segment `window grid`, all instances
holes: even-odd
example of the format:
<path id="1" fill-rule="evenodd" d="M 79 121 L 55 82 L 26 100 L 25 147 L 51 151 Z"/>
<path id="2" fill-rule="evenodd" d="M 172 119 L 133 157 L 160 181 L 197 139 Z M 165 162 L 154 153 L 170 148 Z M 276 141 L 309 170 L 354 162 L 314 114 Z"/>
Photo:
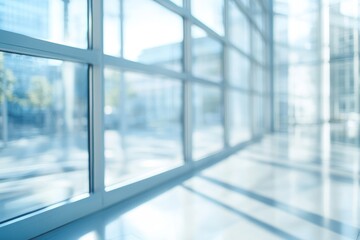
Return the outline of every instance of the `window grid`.
<path id="1" fill-rule="evenodd" d="M 265 89 L 264 93 L 254 90 L 254 65 L 263 70 L 263 76 L 268 75 L 269 68 L 268 60 L 265 55 L 262 64 L 252 55 L 254 48 L 253 43 L 250 49 L 250 55 L 244 52 L 229 41 L 228 24 L 229 0 L 225 0 L 224 35 L 222 37 L 190 14 L 190 0 L 184 0 L 183 8 L 172 2 L 164 0 L 154 0 L 159 4 L 183 18 L 184 31 L 183 50 L 183 72 L 177 72 L 160 67 L 148 65 L 123 59 L 123 34 L 121 34 L 121 57 L 108 56 L 103 54 L 103 8 L 102 1 L 93 0 L 88 3 L 88 49 L 82 49 L 37 39 L 19 34 L 6 31 L 0 29 L 0 51 L 75 62 L 89 65 L 89 100 L 90 170 L 90 195 L 81 197 L 73 200 L 69 203 L 60 203 L 26 216 L 0 225 L 0 234 L 14 234 L 14 229 L 30 229 L 28 231 L 16 232 L 17 237 L 28 238 L 36 236 L 54 228 L 118 202 L 184 173 L 194 168 L 204 166 L 208 163 L 217 160 L 221 157 L 221 151 L 198 162 L 194 162 L 192 156 L 192 139 L 193 129 L 192 116 L 194 112 L 192 103 L 194 83 L 202 85 L 211 85 L 221 90 L 222 120 L 222 126 L 224 130 L 224 146 L 222 152 L 230 149 L 229 138 L 229 92 L 234 91 L 247 94 L 249 101 L 250 123 L 255 114 L 251 111 L 256 96 L 264 101 L 270 96 L 270 89 Z M 113 191 L 105 192 L 104 177 L 105 173 L 104 158 L 104 119 L 103 115 L 104 99 L 104 66 L 114 67 L 122 71 L 128 71 L 160 75 L 181 80 L 183 88 L 183 144 L 184 158 L 185 164 L 181 167 L 157 175 L 148 179 L 143 179 L 120 188 L 115 187 Z M 221 42 L 224 50 L 222 54 L 223 81 L 217 83 L 201 78 L 192 75 L 192 61 L 191 52 L 192 42 L 191 25 L 196 25 L 206 32 L 209 36 Z M 229 76 L 227 71 L 228 51 L 230 47 L 250 61 L 250 73 L 249 82 L 250 90 L 246 90 L 230 85 L 228 81 Z M 268 51 L 268 27 L 265 23 L 264 31 L 260 30 L 249 12 L 252 8 L 245 7 L 240 0 L 233 0 L 249 21 L 249 27 L 261 35 L 261 40 L 264 51 Z M 30 230 L 31 222 L 43 220 L 55 215 L 61 216 L 56 220 Z M 264 2 L 259 1 L 262 11 L 266 13 L 268 9 Z M 123 31 L 123 12 L 121 12 L 121 31 Z M 270 79 L 263 77 L 262 84 Z M 120 0 L 121 10 L 123 11 L 123 1 Z M 239 148 L 243 144 L 239 144 L 231 147 Z M 253 125 L 252 131 L 255 138 L 255 130 Z M 263 118 L 263 123 L 271 120 Z M 249 31 L 251 36 L 254 31 Z"/>

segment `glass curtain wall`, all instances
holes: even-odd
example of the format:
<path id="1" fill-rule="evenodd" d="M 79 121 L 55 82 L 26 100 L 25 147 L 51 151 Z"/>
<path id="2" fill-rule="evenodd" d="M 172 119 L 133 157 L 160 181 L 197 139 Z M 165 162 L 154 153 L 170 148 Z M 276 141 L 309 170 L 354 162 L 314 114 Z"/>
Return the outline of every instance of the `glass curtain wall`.
<path id="1" fill-rule="evenodd" d="M 360 0 L 347 0 L 337 1 L 331 0 L 326 10 L 329 17 L 328 25 L 329 27 L 329 66 L 330 104 L 329 117 L 333 127 L 332 141 L 344 143 L 358 146 L 360 141 L 359 137 L 360 103 L 359 90 L 360 92 L 359 76 L 360 72 L 359 67 L 359 11 Z"/>
<path id="2" fill-rule="evenodd" d="M 161 174 L 169 173 L 168 178 L 175 177 L 177 173 L 219 157 L 219 153 L 229 150 L 262 135 L 268 131 L 270 119 L 269 40 L 269 10 L 268 1 L 213 0 L 205 2 L 201 0 L 110 0 L 98 1 L 76 0 L 48 0 L 10 1 L 0 0 L 0 226 L 0 233 L 12 225 L 31 223 L 30 213 L 45 219 L 58 209 L 64 210 L 61 217 L 53 223 L 34 228 L 33 232 L 42 233 L 40 229 L 50 229 L 145 190 L 137 186 L 149 182 L 161 184 Z M 18 235 L 29 239 L 34 236 L 22 235 Z"/>
<path id="3" fill-rule="evenodd" d="M 117 39 L 115 44 L 110 46 L 104 45 L 105 62 L 109 62 L 105 76 L 105 144 L 106 186 L 118 183 L 122 184 L 182 165 L 187 160 L 200 160 L 222 151 L 229 145 L 234 146 L 251 139 L 253 135 L 261 135 L 265 129 L 264 102 L 269 102 L 269 91 L 267 87 L 268 66 L 266 14 L 267 6 L 264 2 L 255 1 L 247 4 L 237 1 L 213 0 L 204 5 L 202 1 L 194 0 L 182 5 L 177 3 L 182 9 L 170 4 L 160 4 L 154 1 L 144 0 L 123 0 L 121 4 L 117 1 L 106 1 L 104 9 L 104 44 L 109 43 Z M 145 73 L 140 64 L 136 68 L 142 73 L 132 72 L 117 66 L 117 60 L 106 56 L 110 56 L 152 66 L 153 70 Z M 191 115 L 191 149 L 190 156 L 183 155 L 187 146 L 183 120 L 187 115 Z M 158 83 L 157 79 L 167 78 L 153 72 L 163 72 L 162 68 L 180 73 L 190 73 L 189 77 L 184 79 L 178 74 Z M 183 100 L 186 87 L 190 86 L 192 98 Z M 138 88 L 127 80 L 127 75 L 131 75 L 134 82 L 139 82 Z M 182 15 L 180 11 L 190 11 L 192 16 L 188 19 Z M 146 97 L 145 88 L 151 88 L 153 93 Z M 130 143 L 130 132 L 133 134 L 133 148 Z M 109 26 L 116 26 L 114 31 L 106 30 Z M 169 113 L 166 109 L 165 102 L 169 103 Z M 252 109 L 249 104 L 257 104 Z M 189 109 L 184 107 L 190 103 Z M 132 108 L 133 114 L 127 108 Z M 156 119 L 160 113 L 161 119 Z M 149 140 L 143 142 L 145 137 Z"/>
<path id="4" fill-rule="evenodd" d="M 285 130 L 296 124 L 313 124 L 330 121 L 332 133 L 331 137 L 337 140 L 358 145 L 359 102 L 359 8 L 360 0 L 335 0 L 303 1 L 299 3 L 294 1 L 276 0 L 274 4 L 274 30 L 275 66 L 274 70 L 275 88 L 274 110 L 276 118 L 275 122 L 278 130 Z"/>
<path id="5" fill-rule="evenodd" d="M 88 193 L 90 188 L 89 181 L 89 66 L 85 61 L 71 61 L 67 58 L 35 56 L 31 56 L 21 51 L 13 52 L 5 48 L 6 52 L 0 50 L 0 189 L 0 223 L 72 198 Z M 0 29 L 27 36 L 32 38 L 84 49 L 88 47 L 88 25 L 87 0 L 78 0 L 69 2 L 63 1 L 32 1 L 0 1 Z M 18 37 L 13 37 L 11 43 L 16 44 Z M 2 40 L 6 38 L 6 34 L 0 33 Z"/>
<path id="6" fill-rule="evenodd" d="M 274 83 L 275 95 L 274 99 L 275 123 L 275 128 L 285 130 L 290 126 L 297 124 L 313 124 L 318 122 L 320 118 L 320 109 L 321 69 L 322 65 L 321 60 L 321 35 L 320 0 L 291 1 L 285 0 L 274 0 Z"/>
<path id="7" fill-rule="evenodd" d="M 330 63 L 331 101 L 331 121 L 342 121 L 351 118 L 356 118 L 356 115 L 359 111 L 359 68 L 358 64 L 359 38 L 359 24 L 358 9 L 359 1 L 331 1 L 328 9 L 329 13 L 330 55 Z"/>

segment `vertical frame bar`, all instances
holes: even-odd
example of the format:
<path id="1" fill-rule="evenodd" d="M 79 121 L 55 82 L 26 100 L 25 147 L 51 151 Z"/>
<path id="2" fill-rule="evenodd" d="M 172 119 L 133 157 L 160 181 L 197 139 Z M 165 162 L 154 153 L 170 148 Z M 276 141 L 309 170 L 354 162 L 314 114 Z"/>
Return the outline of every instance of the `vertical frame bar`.
<path id="1" fill-rule="evenodd" d="M 356 17 L 353 21 L 353 41 L 354 47 L 353 64 L 353 68 L 354 74 L 353 72 L 354 78 L 354 101 L 355 111 L 360 114 L 360 99 L 359 92 L 360 88 L 359 69 L 359 16 L 359 4 L 358 0 L 353 0 L 354 4 L 355 12 L 357 15 Z"/>
<path id="2" fill-rule="evenodd" d="M 185 164 L 189 165 L 191 166 L 193 161 L 192 152 L 193 123 L 193 117 L 192 113 L 193 109 L 193 89 L 192 82 L 187 79 L 183 82 L 183 127 L 184 135 L 183 139 L 184 155 Z M 192 42 L 191 23 L 190 18 L 184 16 L 184 38 L 183 53 L 184 71 L 187 76 L 190 76 L 192 71 Z M 184 0 L 183 3 L 187 16 L 191 16 L 191 0 Z"/>
<path id="3" fill-rule="evenodd" d="M 248 95 L 249 93 L 249 118 L 251 125 L 251 136 L 252 138 L 256 137 L 255 130 L 255 123 L 254 112 L 255 114 L 254 105 L 254 99 L 255 95 L 254 86 L 254 65 L 255 63 L 254 56 L 253 54 L 252 60 L 251 58 L 250 65 L 249 84 L 249 90 Z M 254 54 L 254 51 L 253 32 L 254 30 L 252 24 L 253 26 L 253 22 L 250 22 L 250 29 L 249 33 L 250 41 L 250 53 Z M 250 8 L 251 9 L 252 9 L 252 5 L 253 3 L 251 1 Z"/>
<path id="4" fill-rule="evenodd" d="M 321 51 L 320 55 L 321 63 L 321 80 L 319 90 L 320 88 L 320 97 L 321 97 L 319 106 L 321 107 L 320 111 L 321 115 L 319 120 L 322 122 L 329 122 L 330 118 L 330 32 L 329 9 L 329 0 L 320 0 L 320 30 L 321 28 L 320 35 L 320 41 Z"/>
<path id="5" fill-rule="evenodd" d="M 224 35 L 227 41 L 224 43 L 223 50 L 224 51 L 223 56 L 223 87 L 222 91 L 223 95 L 223 113 L 224 135 L 224 145 L 225 149 L 230 147 L 230 143 L 229 145 L 230 139 L 229 133 L 230 131 L 230 117 L 229 112 L 230 114 L 229 103 L 229 91 L 230 89 L 228 80 L 229 78 L 229 47 L 228 43 L 229 35 L 229 23 L 230 19 L 229 10 L 229 0 L 224 0 L 224 31 L 225 35 Z"/>
<path id="6" fill-rule="evenodd" d="M 104 160 L 104 122 L 103 117 L 104 99 L 103 97 L 104 93 L 103 68 L 104 70 L 103 61 L 103 0 L 92 0 L 93 12 L 93 22 L 93 33 L 92 37 L 93 45 L 93 49 L 96 51 L 99 64 L 93 66 L 92 91 L 92 100 L 93 104 L 92 119 L 93 120 L 92 131 L 93 150 L 92 163 L 92 179 L 93 193 L 98 194 L 102 194 L 104 190 L 105 165 Z"/>
<path id="7" fill-rule="evenodd" d="M 268 29 L 268 62 L 268 80 L 271 83 L 267 85 L 271 88 L 269 89 L 268 89 L 270 100 L 270 109 L 271 109 L 269 118 L 270 124 L 270 131 L 272 134 L 275 130 L 275 100 L 274 95 L 275 97 L 274 78 L 274 26 L 274 5 L 273 0 L 268 0 L 268 4 L 269 8 L 268 9 L 269 13 L 268 16 L 269 20 Z"/>

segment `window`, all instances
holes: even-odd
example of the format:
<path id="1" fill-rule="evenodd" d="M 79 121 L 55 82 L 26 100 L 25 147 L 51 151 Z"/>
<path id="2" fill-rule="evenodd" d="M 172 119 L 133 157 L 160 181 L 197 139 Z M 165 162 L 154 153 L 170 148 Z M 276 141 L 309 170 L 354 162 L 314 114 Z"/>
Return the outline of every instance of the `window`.
<path id="1" fill-rule="evenodd" d="M 240 10 L 234 1 L 230 1 L 229 6 L 229 40 L 239 48 L 246 53 L 250 53 L 250 36 L 249 32 L 250 30 L 250 26 L 247 18 L 244 13 L 240 11 Z"/>
<path id="2" fill-rule="evenodd" d="M 229 52 L 229 59 L 228 63 L 229 73 L 229 83 L 233 86 L 248 90 L 249 89 L 250 65 L 250 60 L 244 56 L 236 50 L 230 47 Z"/>
<path id="3" fill-rule="evenodd" d="M 86 215 L 142 193 L 181 174 L 188 173 L 231 150 L 236 150 L 241 144 L 252 140 L 253 135 L 260 136 L 268 120 L 265 112 L 268 86 L 265 79 L 269 74 L 266 51 L 269 45 L 266 38 L 267 26 L 268 8 L 247 0 L 204 0 L 27 0 L 0 0 L 0 227 L 0 239 L 3 233 L 17 239 L 30 239 Z M 284 51 L 282 59 L 299 60 L 299 54 L 294 51 Z M 284 79 L 293 72 L 284 69 L 281 73 Z M 32 231 L 12 231 L 31 225 Z M 309 49 L 309 56 L 313 58 L 313 49 Z M 283 85 L 284 91 L 291 85 Z M 285 105 L 285 94 L 282 99 Z"/>
<path id="4" fill-rule="evenodd" d="M 262 96 L 255 94 L 257 95 L 253 95 L 253 107 L 254 105 L 253 112 L 253 134 L 256 136 L 260 136 L 262 133 L 263 135 L 264 127 L 264 119 L 263 106 L 263 102 L 264 100 Z"/>
<path id="5" fill-rule="evenodd" d="M 88 113 L 88 86 L 87 77 L 89 68 L 85 65 L 64 61 L 0 52 L 0 91 L 1 99 L 0 134 L 1 142 L 0 159 L 1 163 L 0 172 L 0 203 L 2 207 L 0 222 L 8 220 L 16 217 L 89 192 Z"/>
<path id="6" fill-rule="evenodd" d="M 179 166 L 183 163 L 182 147 L 182 126 L 181 122 L 182 110 L 182 91 L 181 82 L 175 79 L 131 72 L 122 72 L 108 68 L 105 71 L 105 147 L 106 169 L 106 186 L 135 179 L 140 177 L 144 177 Z"/>
<path id="7" fill-rule="evenodd" d="M 263 73 L 262 67 L 256 64 L 253 64 L 252 69 L 253 67 L 253 90 L 257 92 L 258 93 L 264 93 L 264 88 L 265 88 L 264 84 Z"/>
<path id="8" fill-rule="evenodd" d="M 121 14 L 122 16 L 121 2 L 118 0 L 106 0 L 103 7 L 104 9 L 103 31 L 104 31 L 103 43 L 104 53 L 110 55 L 114 56 L 121 57 L 122 53 L 122 33 Z"/>
<path id="9" fill-rule="evenodd" d="M 207 0 L 206 4 L 201 0 L 191 0 L 191 6 L 192 14 L 210 28 L 222 36 L 224 33 L 224 0 Z"/>
<path id="10" fill-rule="evenodd" d="M 205 85 L 199 84 L 195 84 L 193 93 L 194 97 L 193 101 L 194 111 L 194 117 L 193 122 L 194 126 L 193 141 L 193 159 L 198 160 L 204 157 L 221 150 L 224 144 L 223 141 L 222 112 L 222 98 L 220 89 L 216 87 Z"/>
<path id="11" fill-rule="evenodd" d="M 198 27 L 194 26 L 192 28 L 192 62 L 193 74 L 198 77 L 208 80 L 216 82 L 222 81 L 222 61 L 223 51 L 221 43 L 214 39 L 208 36 L 205 31 Z"/>
<path id="12" fill-rule="evenodd" d="M 260 0 L 255 0 L 251 2 L 252 4 L 252 14 L 259 30 L 262 31 L 264 26 L 263 25 L 263 21 L 264 13 L 262 7 L 259 2 Z"/>
<path id="13" fill-rule="evenodd" d="M 182 71 L 182 53 L 183 27 L 182 18 L 161 6 L 154 1 L 144 0 L 124 0 L 124 58 L 134 61 L 138 61 L 142 63 L 156 65 L 177 71 Z"/>
<path id="14" fill-rule="evenodd" d="M 0 29 L 13 32 L 56 43 L 83 48 L 88 48 L 88 9 L 86 0 L 73 0 L 69 1 L 55 0 L 43 0 L 13 1 L 0 0 Z"/>
<path id="15" fill-rule="evenodd" d="M 254 56 L 257 61 L 261 63 L 264 63 L 265 61 L 264 47 L 263 40 L 261 35 L 258 31 L 254 30 L 253 30 L 252 34 L 253 40 L 252 39 L 253 46 L 253 50 Z"/>
<path id="16" fill-rule="evenodd" d="M 249 97 L 247 93 L 239 92 L 241 91 L 231 90 L 229 94 L 229 104 L 230 112 L 229 110 L 230 116 L 230 132 L 229 130 L 230 136 L 230 144 L 235 145 L 248 140 L 251 138 L 250 114 L 249 107 Z"/>

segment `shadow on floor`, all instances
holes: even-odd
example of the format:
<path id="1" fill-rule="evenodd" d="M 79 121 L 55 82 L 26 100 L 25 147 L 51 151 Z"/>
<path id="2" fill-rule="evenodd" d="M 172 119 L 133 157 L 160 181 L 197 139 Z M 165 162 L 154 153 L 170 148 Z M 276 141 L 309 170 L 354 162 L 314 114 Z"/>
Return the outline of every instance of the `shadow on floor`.
<path id="1" fill-rule="evenodd" d="M 279 209 L 285 212 L 296 216 L 302 219 L 329 230 L 336 233 L 353 239 L 360 230 L 360 229 L 333 219 L 324 218 L 323 216 L 291 206 L 283 202 L 278 201 L 245 189 L 219 180 L 208 176 L 200 175 L 199 177 L 212 183 L 222 187 L 233 192 L 246 196 L 269 206 Z"/>

